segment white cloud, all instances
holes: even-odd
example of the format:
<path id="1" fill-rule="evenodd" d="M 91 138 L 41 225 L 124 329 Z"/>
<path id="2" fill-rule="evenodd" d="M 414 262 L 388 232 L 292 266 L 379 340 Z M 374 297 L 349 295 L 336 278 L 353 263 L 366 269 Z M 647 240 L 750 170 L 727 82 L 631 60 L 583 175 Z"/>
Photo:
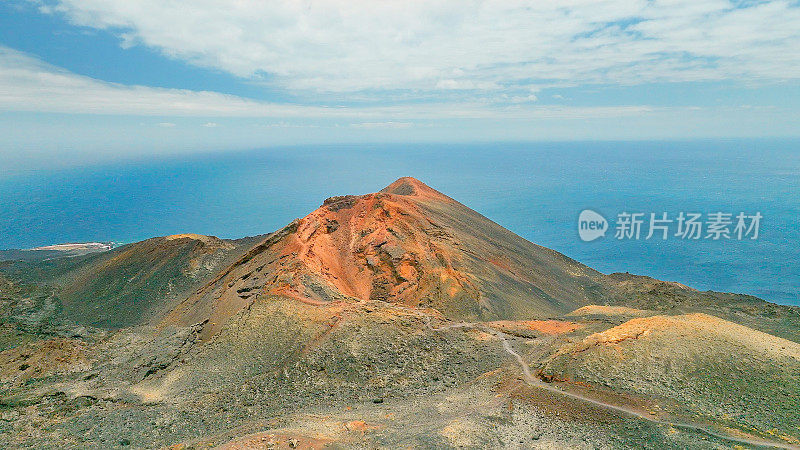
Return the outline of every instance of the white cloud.
<path id="1" fill-rule="evenodd" d="M 263 123 L 257 124 L 256 127 L 261 128 L 281 128 L 285 129 L 292 128 L 315 128 L 319 126 L 317 125 L 309 124 L 293 123 L 285 121 L 277 121 L 279 122 Z"/>
<path id="2" fill-rule="evenodd" d="M 203 123 L 203 127 L 209 128 L 213 128 L 218 127 L 218 124 L 214 122 L 208 122 L 204 124 Z"/>
<path id="3" fill-rule="evenodd" d="M 741 9 L 729 0 L 571 0 L 547 2 L 512 0 L 379 0 L 367 2 L 344 0 L 292 1 L 266 0 L 168 0 L 51 0 L 47 5 L 76 24 L 110 31 L 122 37 L 125 46 L 142 45 L 162 51 L 165 55 L 201 66 L 224 70 L 238 76 L 276 84 L 299 93 L 377 91 L 406 91 L 446 96 L 445 90 L 501 91 L 513 96 L 535 87 L 601 83 L 631 84 L 666 81 L 724 80 L 767 81 L 800 79 L 800 6 L 790 0 L 749 2 Z"/>
<path id="4" fill-rule="evenodd" d="M 223 115 L 228 116 L 267 116 L 282 117 L 305 116 L 323 116 L 333 114 L 332 110 L 325 108 L 265 103 L 214 92 L 156 88 L 141 86 L 130 86 L 106 82 L 75 74 L 45 63 L 20 52 L 0 46 L 0 110 L 100 114 L 205 116 Z"/>
<path id="5" fill-rule="evenodd" d="M 502 98 L 512 103 L 524 103 L 535 102 L 539 100 L 536 94 L 532 94 L 516 96 L 511 96 L 504 94 Z"/>
<path id="6" fill-rule="evenodd" d="M 500 119 L 613 117 L 647 114 L 652 108 L 641 106 L 588 107 L 529 107 L 523 104 L 507 105 L 501 102 L 446 102 L 385 106 L 331 107 L 268 103 L 214 92 L 156 88 L 141 86 L 130 86 L 106 82 L 75 74 L 45 63 L 22 53 L 0 46 L 0 111 L 23 111 L 111 115 L 229 117 L 268 117 L 284 119 L 335 119 L 352 118 L 375 119 L 363 123 L 403 124 L 403 119 L 474 119 L 487 118 Z M 173 122 L 163 122 L 159 126 L 174 126 Z M 213 122 L 209 122 L 204 126 L 212 126 Z"/>
<path id="7" fill-rule="evenodd" d="M 351 124 L 351 127 L 357 128 L 368 129 L 407 129 L 412 127 L 414 123 L 406 122 L 394 122 L 391 121 L 387 122 L 369 122 L 357 123 Z"/>
<path id="8" fill-rule="evenodd" d="M 177 125 L 175 123 L 169 122 L 161 122 L 156 125 L 163 128 L 173 128 Z"/>

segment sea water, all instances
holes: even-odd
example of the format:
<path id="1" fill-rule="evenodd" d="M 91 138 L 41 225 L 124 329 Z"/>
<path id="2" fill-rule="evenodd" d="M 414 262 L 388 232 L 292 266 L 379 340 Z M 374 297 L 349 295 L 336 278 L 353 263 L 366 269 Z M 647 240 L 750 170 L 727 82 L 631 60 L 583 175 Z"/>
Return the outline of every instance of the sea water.
<path id="1" fill-rule="evenodd" d="M 106 241 L 131 242 L 161 235 L 192 232 L 230 238 L 267 233 L 311 212 L 328 196 L 374 192 L 401 176 L 413 176 L 458 200 L 527 239 L 563 253 L 605 273 L 624 271 L 675 281 L 700 289 L 746 293 L 779 303 L 800 304 L 800 140 L 711 140 L 707 141 L 340 145 L 272 148 L 175 157 L 55 170 L 44 169 L 0 176 L 0 248 L 24 248 L 64 242 Z M 613 232 L 620 212 L 660 215 L 674 219 L 680 212 L 761 214 L 758 239 L 680 239 L 672 229 L 666 241 L 658 235 L 646 240 L 647 222 L 639 239 L 616 239 Z M 578 215 L 587 208 L 608 219 L 609 232 L 590 243 L 578 238 Z"/>

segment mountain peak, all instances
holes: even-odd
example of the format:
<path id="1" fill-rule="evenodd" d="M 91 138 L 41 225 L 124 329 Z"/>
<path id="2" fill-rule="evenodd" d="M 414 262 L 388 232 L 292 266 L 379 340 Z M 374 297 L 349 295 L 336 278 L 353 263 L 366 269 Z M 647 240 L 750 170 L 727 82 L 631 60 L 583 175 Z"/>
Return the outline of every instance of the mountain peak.
<path id="1" fill-rule="evenodd" d="M 530 243 L 476 212 L 414 178 L 402 177 L 378 193 L 362 195 L 347 195 L 328 198 L 321 207 L 268 237 L 171 313 L 167 322 L 190 324 L 208 321 L 201 335 L 205 339 L 215 335 L 230 317 L 260 297 L 287 298 L 318 306 L 355 302 L 380 301 L 411 307 L 435 308 L 447 317 L 457 320 L 547 317 L 571 311 L 587 303 L 587 287 L 595 284 L 598 273 L 557 253 Z"/>
<path id="2" fill-rule="evenodd" d="M 401 177 L 380 191 L 381 193 L 426 198 L 450 199 L 449 197 L 434 189 L 417 179 L 412 177 Z"/>

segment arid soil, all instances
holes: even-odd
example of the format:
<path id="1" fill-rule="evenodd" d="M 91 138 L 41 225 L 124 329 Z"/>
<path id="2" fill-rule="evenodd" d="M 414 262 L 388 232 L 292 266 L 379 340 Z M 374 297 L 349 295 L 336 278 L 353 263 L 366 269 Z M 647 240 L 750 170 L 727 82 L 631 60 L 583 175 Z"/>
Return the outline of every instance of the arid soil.
<path id="1" fill-rule="evenodd" d="M 192 234 L 155 238 L 97 254 L 57 260 L 5 262 L 0 268 L 0 446 L 7 448 L 511 448 L 799 448 L 800 439 L 800 310 L 745 296 L 698 291 L 682 285 L 626 274 L 605 275 L 562 255 L 528 242 L 414 178 L 402 178 L 374 195 L 330 197 L 317 210 L 271 234 L 233 241 Z"/>

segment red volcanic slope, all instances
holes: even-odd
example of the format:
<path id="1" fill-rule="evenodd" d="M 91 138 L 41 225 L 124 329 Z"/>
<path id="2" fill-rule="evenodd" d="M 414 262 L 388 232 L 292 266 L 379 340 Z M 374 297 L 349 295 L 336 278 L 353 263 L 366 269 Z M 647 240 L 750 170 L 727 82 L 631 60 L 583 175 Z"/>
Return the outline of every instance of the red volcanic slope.
<path id="1" fill-rule="evenodd" d="M 259 297 L 282 296 L 317 305 L 372 300 L 380 300 L 413 307 L 434 307 L 453 319 L 527 319 L 562 314 L 587 304 L 600 277 L 599 273 L 549 249 L 532 244 L 465 206 L 413 178 L 404 177 L 379 192 L 360 196 L 329 197 L 316 211 L 271 235 L 195 294 L 178 306 L 167 318 L 168 322 L 188 324 L 209 320 L 206 335 L 215 333 L 227 319 Z"/>

